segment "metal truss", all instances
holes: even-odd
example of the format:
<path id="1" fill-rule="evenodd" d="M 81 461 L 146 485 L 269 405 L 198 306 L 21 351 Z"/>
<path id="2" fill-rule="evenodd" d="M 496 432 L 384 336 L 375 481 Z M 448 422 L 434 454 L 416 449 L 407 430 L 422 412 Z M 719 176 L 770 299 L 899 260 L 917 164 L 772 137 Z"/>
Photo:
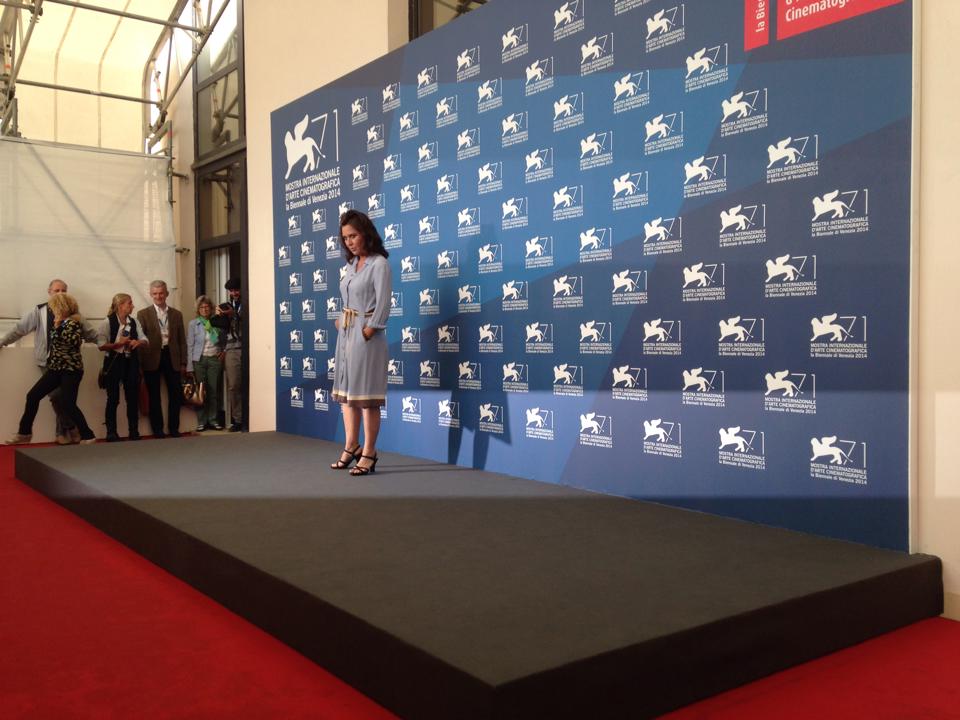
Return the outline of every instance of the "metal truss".
<path id="1" fill-rule="evenodd" d="M 220 0 L 221 5 L 213 15 L 214 0 L 178 0 L 171 14 L 171 18 L 179 17 L 189 1 L 192 5 L 194 21 L 201 31 L 192 33 L 182 26 L 172 25 L 162 31 L 144 67 L 143 82 L 144 96 L 150 98 L 152 85 L 156 86 L 159 101 L 155 103 L 159 111 L 154 122 L 150 123 L 148 110 L 144 110 L 144 138 L 148 148 L 156 147 L 171 130 L 167 117 L 170 106 L 198 59 L 212 33 L 230 2 L 235 0 Z M 170 71 L 175 44 L 173 41 L 176 31 L 189 32 L 193 49 L 191 56 L 181 73 L 174 87 L 170 90 Z M 170 49 L 166 58 L 166 68 L 162 74 L 155 66 L 164 46 L 170 40 Z M 159 79 L 162 75 L 164 82 L 163 88 L 159 88 Z"/>
<path id="2" fill-rule="evenodd" d="M 17 124 L 17 109 L 14 93 L 16 80 L 22 66 L 23 60 L 38 19 L 42 11 L 43 0 L 36 0 L 32 3 L 23 3 L 0 0 L 3 10 L 0 16 L 0 44 L 2 44 L 3 66 L 0 75 L 0 135 L 19 135 Z M 27 9 L 31 14 L 26 33 L 23 29 L 23 21 L 21 13 Z"/>
<path id="3" fill-rule="evenodd" d="M 177 0 L 167 20 L 160 19 L 71 0 L 0 0 L 0 50 L 3 62 L 0 72 L 0 136 L 18 136 L 16 85 L 19 84 L 139 103 L 157 107 L 158 119 L 151 125 L 149 111 L 145 107 L 144 136 L 152 146 L 169 130 L 166 115 L 171 103 L 198 59 L 213 31 L 231 0 L 222 0 L 217 12 L 213 14 L 214 0 L 206 0 L 204 12 L 204 0 Z M 143 94 L 140 98 L 90 89 L 20 78 L 19 74 L 35 28 L 46 4 L 64 5 L 85 11 L 101 13 L 131 20 L 159 25 L 163 28 L 144 69 Z M 165 43 L 172 38 L 175 32 L 188 33 L 193 51 L 173 89 L 169 88 L 169 74 L 172 52 L 168 53 L 164 87 L 158 99 L 151 99 L 150 71 Z M 188 2 L 192 1 L 194 25 L 182 24 L 179 19 Z"/>

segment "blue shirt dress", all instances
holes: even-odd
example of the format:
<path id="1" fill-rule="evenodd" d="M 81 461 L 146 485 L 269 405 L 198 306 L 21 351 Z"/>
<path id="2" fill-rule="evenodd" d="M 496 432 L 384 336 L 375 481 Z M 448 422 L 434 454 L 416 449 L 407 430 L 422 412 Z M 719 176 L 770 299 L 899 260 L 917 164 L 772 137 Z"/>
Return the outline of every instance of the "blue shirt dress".
<path id="1" fill-rule="evenodd" d="M 391 303 L 392 276 L 388 260 L 379 254 L 368 255 L 361 270 L 357 271 L 358 257 L 346 265 L 346 272 L 340 285 L 343 308 L 357 311 L 346 328 L 345 315 L 341 316 L 335 352 L 334 380 L 332 394 L 334 401 L 354 407 L 379 407 L 385 405 L 387 384 L 388 346 L 385 331 Z M 364 327 L 376 328 L 377 332 L 367 341 L 361 332 Z"/>

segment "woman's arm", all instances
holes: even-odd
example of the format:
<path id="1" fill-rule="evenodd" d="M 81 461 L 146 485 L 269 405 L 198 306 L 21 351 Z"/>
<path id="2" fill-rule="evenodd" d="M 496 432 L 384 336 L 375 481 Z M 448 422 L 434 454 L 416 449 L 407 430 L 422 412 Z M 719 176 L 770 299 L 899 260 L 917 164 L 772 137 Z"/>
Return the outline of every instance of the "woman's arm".
<path id="1" fill-rule="evenodd" d="M 126 337 L 122 337 L 121 341 L 117 342 L 115 338 L 111 338 L 109 317 L 101 323 L 96 332 L 96 344 L 101 351 L 114 351 L 121 350 L 131 345 L 133 341 Z M 83 339 L 87 339 L 89 335 L 85 325 L 82 330 Z M 135 323 L 135 319 L 131 317 L 130 320 Z M 133 345 L 134 349 L 137 346 Z"/>
<path id="2" fill-rule="evenodd" d="M 389 316 L 391 302 L 392 280 L 392 273 L 387 259 L 377 255 L 378 259 L 371 268 L 375 295 L 375 305 L 372 316 L 367 320 L 365 329 L 371 329 L 371 333 L 363 332 L 367 338 L 372 337 L 374 330 L 384 330 Z"/>
<path id="3" fill-rule="evenodd" d="M 193 372 L 193 350 L 194 338 L 199 325 L 198 321 L 195 319 L 189 322 L 187 326 L 186 341 L 185 345 L 186 349 L 186 368 L 187 372 Z M 201 326 L 200 328 L 200 332 L 205 332 Z"/>
<path id="4" fill-rule="evenodd" d="M 111 342 L 110 333 L 110 327 L 109 318 L 107 318 L 97 327 L 96 338 L 96 344 L 101 351 L 106 351 L 115 349 Z"/>
<path id="5" fill-rule="evenodd" d="M 149 345 L 149 341 L 143 329 L 141 324 L 137 318 L 133 316 L 130 316 L 131 325 L 136 329 L 137 339 L 131 341 L 130 345 L 131 349 L 136 349 L 145 345 Z"/>

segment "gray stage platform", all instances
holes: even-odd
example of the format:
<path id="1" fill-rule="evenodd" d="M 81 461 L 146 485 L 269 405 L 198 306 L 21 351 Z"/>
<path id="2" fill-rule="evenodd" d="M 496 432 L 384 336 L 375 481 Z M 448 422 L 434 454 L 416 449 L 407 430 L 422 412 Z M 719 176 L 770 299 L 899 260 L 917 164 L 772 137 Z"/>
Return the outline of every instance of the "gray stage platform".
<path id="1" fill-rule="evenodd" d="M 638 718 L 656 714 L 942 611 L 940 560 L 929 556 L 910 556 L 647 503 L 636 502 L 384 453 L 377 474 L 359 479 L 326 468 L 338 449 L 330 443 L 275 433 L 17 450 L 16 476 L 313 659 L 397 713 L 409 718 Z"/>

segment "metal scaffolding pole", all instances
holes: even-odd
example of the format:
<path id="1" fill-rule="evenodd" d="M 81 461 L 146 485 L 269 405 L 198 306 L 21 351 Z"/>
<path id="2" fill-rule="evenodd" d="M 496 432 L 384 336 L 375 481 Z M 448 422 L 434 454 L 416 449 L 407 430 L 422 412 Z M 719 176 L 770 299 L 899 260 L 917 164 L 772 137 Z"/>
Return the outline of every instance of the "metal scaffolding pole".
<path id="1" fill-rule="evenodd" d="M 0 91 L 5 98 L 6 94 L 6 84 L 9 72 L 12 68 L 16 56 L 17 44 L 17 33 L 19 29 L 21 38 L 23 34 L 21 18 L 21 10 L 4 6 L 0 11 L 0 51 L 2 66 L 0 70 Z M 7 111 L 0 103 L 0 110 Z"/>
<path id="2" fill-rule="evenodd" d="M 180 77 L 176 85 L 171 93 L 163 99 L 160 109 L 161 117 L 168 109 L 171 102 L 188 76 L 203 50 L 213 31 L 230 2 L 225 0 L 221 5 L 209 26 L 203 30 L 202 39 L 194 51 L 189 62 L 182 72 Z"/>
<path id="3" fill-rule="evenodd" d="M 93 90 L 31 80 L 20 79 L 19 83 L 26 86 L 34 86 L 54 90 L 70 92 L 126 101 L 135 102 L 143 104 L 158 105 L 159 103 L 149 99 L 123 95 Z"/>
<path id="4" fill-rule="evenodd" d="M 164 93 L 158 105 L 159 111 L 157 119 L 151 127 L 144 123 L 144 132 L 145 140 L 149 142 L 158 140 L 162 135 L 160 130 L 168 124 L 166 113 L 183 84 L 192 71 L 213 31 L 232 0 L 224 0 L 211 20 L 202 28 L 198 37 L 194 39 L 194 48 L 188 62 L 181 72 L 178 80 L 172 91 L 169 91 L 169 73 L 172 51 L 168 54 Z M 175 29 L 171 28 L 161 35 L 157 42 L 144 70 L 144 84 L 145 94 L 149 94 L 150 90 L 149 68 L 156 58 L 167 37 L 172 35 Z M 199 0 L 193 0 L 195 8 L 195 15 L 203 22 L 199 8 Z M 207 18 L 212 14 L 212 0 L 208 0 Z M 178 4 L 178 8 L 185 6 L 188 0 L 183 0 L 182 4 Z"/>
<path id="5" fill-rule="evenodd" d="M 176 22 L 127 12 L 99 6 L 91 5 L 73 0 L 45 0 L 48 2 L 98 12 L 109 14 L 140 21 L 163 25 L 167 27 L 175 28 L 199 34 L 204 32 L 202 28 L 186 25 Z"/>
<path id="6" fill-rule="evenodd" d="M 2 120 L 0 120 L 0 136 L 7 136 L 10 128 L 12 127 L 14 133 L 18 133 L 18 115 L 17 111 L 18 99 L 14 97 L 3 110 Z"/>
<path id="7" fill-rule="evenodd" d="M 31 19 L 27 31 L 20 48 L 20 52 L 13 70 L 9 79 L 5 98 L 3 103 L 4 107 L 10 101 L 20 69 L 28 47 L 35 26 L 40 13 L 41 6 L 44 0 L 36 0 L 33 6 L 26 7 L 32 11 Z"/>
<path id="8" fill-rule="evenodd" d="M 166 28 L 160 34 L 152 49 L 144 66 L 142 83 L 144 96 L 149 98 L 152 91 L 151 84 L 155 79 L 150 71 L 164 45 L 168 39 L 172 39 L 175 28 Z M 149 114 L 145 109 L 143 115 L 143 137 L 147 141 L 156 136 L 165 119 L 161 114 L 153 124 L 149 119 Z M 172 42 L 168 53 L 165 80 L 165 86 L 163 92 L 158 94 L 162 99 L 169 87 L 169 73 L 174 52 Z M 189 0 L 177 0 L 169 16 L 171 21 L 180 17 Z"/>

